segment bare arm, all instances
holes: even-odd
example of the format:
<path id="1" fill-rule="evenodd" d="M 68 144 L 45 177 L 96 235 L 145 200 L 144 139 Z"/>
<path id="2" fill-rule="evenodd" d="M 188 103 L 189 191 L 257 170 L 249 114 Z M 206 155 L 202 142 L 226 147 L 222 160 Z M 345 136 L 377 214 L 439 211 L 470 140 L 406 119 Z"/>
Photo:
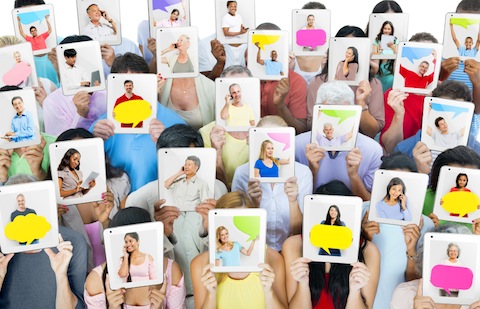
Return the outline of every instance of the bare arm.
<path id="1" fill-rule="evenodd" d="M 226 120 L 228 118 L 229 114 L 229 108 L 230 102 L 229 104 L 230 96 L 228 93 L 225 97 L 225 104 L 220 113 L 220 115 L 221 119 Z"/>
<path id="2" fill-rule="evenodd" d="M 21 17 L 17 16 L 18 24 L 19 31 L 21 36 L 26 40 L 26 36 L 24 32 L 21 24 L 20 18 Z"/>
<path id="3" fill-rule="evenodd" d="M 456 36 L 453 25 L 450 20 L 450 25 L 451 35 L 454 42 L 458 50 L 460 48 L 460 44 Z M 479 44 L 478 40 L 477 43 L 478 44 Z M 478 51 L 478 48 L 477 49 Z"/>
<path id="4" fill-rule="evenodd" d="M 59 185 L 60 195 L 62 198 L 67 197 L 76 193 L 80 191 L 80 184 L 77 185 L 77 187 L 71 190 L 63 190 L 62 187 L 63 183 L 63 179 L 59 177 L 58 179 Z"/>
<path id="5" fill-rule="evenodd" d="M 120 268 L 118 272 L 118 274 L 120 278 L 124 278 L 128 277 L 129 272 L 128 259 L 128 255 L 125 254 L 126 250 L 124 247 L 124 255 L 122 259 L 122 262 Z"/>
<path id="6" fill-rule="evenodd" d="M 299 119 L 294 117 L 285 103 L 285 100 L 290 90 L 290 82 L 288 78 L 282 78 L 278 83 L 274 94 L 273 101 L 278 115 L 283 118 L 288 125 L 294 127 L 297 135 L 306 131 L 306 119 Z"/>
<path id="7" fill-rule="evenodd" d="M 278 161 L 280 165 L 285 165 L 290 163 L 290 157 L 286 158 L 288 159 L 279 159 Z"/>
<path id="8" fill-rule="evenodd" d="M 257 47 L 258 48 L 256 60 L 257 60 L 257 63 L 261 64 L 259 65 L 264 65 L 264 60 L 262 60 L 260 56 L 261 52 L 261 50 L 259 46 L 259 44 L 257 41 L 255 44 Z"/>
<path id="9" fill-rule="evenodd" d="M 286 296 L 285 283 L 285 267 L 284 260 L 280 254 L 273 249 L 267 248 L 265 257 L 266 263 L 258 265 L 265 269 L 260 274 L 261 277 L 266 278 L 262 282 L 265 298 L 266 308 L 283 309 L 289 308 Z"/>
<path id="10" fill-rule="evenodd" d="M 194 298 L 195 308 L 206 309 L 216 309 L 216 294 L 217 282 L 214 274 L 209 270 L 213 266 L 212 264 L 208 265 L 208 252 L 204 252 L 195 257 L 192 261 L 190 266 L 193 288 L 195 297 Z"/>
<path id="11" fill-rule="evenodd" d="M 404 118 L 405 114 L 404 101 L 409 95 L 398 90 L 391 90 L 388 95 L 387 104 L 393 109 L 394 113 L 391 124 L 387 130 L 383 133 L 381 137 L 383 145 L 388 153 L 392 153 L 396 145 L 404 139 L 403 132 L 403 126 Z"/>
<path id="12" fill-rule="evenodd" d="M 248 249 L 248 250 L 243 247 L 242 248 L 240 252 L 245 255 L 248 256 L 250 256 L 255 244 L 256 239 L 253 239 L 251 243 Z"/>
<path id="13" fill-rule="evenodd" d="M 260 177 L 259 171 L 261 171 L 257 168 L 254 168 L 254 177 Z"/>
<path id="14" fill-rule="evenodd" d="M 49 19 L 49 15 L 46 15 L 45 17 L 48 29 L 47 33 L 50 34 L 51 34 L 52 30 L 51 23 L 50 25 Z"/>
<path id="15" fill-rule="evenodd" d="M 179 171 L 167 179 L 165 180 L 164 185 L 166 189 L 169 189 L 174 182 L 179 177 L 184 174 L 183 167 Z"/>

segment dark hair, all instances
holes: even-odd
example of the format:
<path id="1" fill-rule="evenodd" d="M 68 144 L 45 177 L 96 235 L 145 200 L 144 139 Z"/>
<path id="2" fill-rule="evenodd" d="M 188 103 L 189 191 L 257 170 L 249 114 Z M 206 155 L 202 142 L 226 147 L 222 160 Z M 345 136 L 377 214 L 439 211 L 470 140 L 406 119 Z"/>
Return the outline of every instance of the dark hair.
<path id="1" fill-rule="evenodd" d="M 394 27 L 392 22 L 390 21 L 385 21 L 382 25 L 379 33 L 377 34 L 376 39 L 377 41 L 381 41 L 381 37 L 383 33 L 383 30 L 384 28 L 387 24 L 391 26 L 392 30 L 391 36 L 392 35 L 394 35 Z"/>
<path id="2" fill-rule="evenodd" d="M 11 85 L 5 85 L 0 88 L 0 92 L 12 91 L 17 90 L 22 90 L 22 88 L 17 86 Z"/>
<path id="3" fill-rule="evenodd" d="M 78 153 L 79 154 L 81 153 L 77 150 L 73 148 L 71 148 L 67 150 L 67 151 L 64 155 L 57 169 L 57 171 L 62 171 L 65 167 L 69 167 L 70 170 L 69 162 L 71 157 L 71 156 Z M 80 162 L 75 169 L 75 170 L 79 170 L 80 168 Z"/>
<path id="4" fill-rule="evenodd" d="M 464 176 L 466 177 L 466 181 L 465 188 L 468 184 L 468 175 L 465 173 L 459 173 L 456 178 L 456 186 L 455 186 L 458 190 L 459 188 L 458 182 L 460 178 L 460 177 Z"/>
<path id="5" fill-rule="evenodd" d="M 227 1 L 226 5 L 227 9 L 231 3 L 237 3 L 237 1 Z"/>
<path id="6" fill-rule="evenodd" d="M 446 80 L 438 85 L 433 91 L 432 94 L 433 97 L 442 97 L 454 100 L 463 100 L 468 102 L 472 102 L 472 97 L 470 89 L 463 82 L 452 80 Z"/>
<path id="7" fill-rule="evenodd" d="M 125 73 L 129 72 L 136 73 L 150 73 L 148 65 L 144 59 L 144 58 L 133 53 L 127 52 L 126 54 L 120 55 L 115 58 L 113 63 L 111 67 L 111 73 Z"/>
<path id="8" fill-rule="evenodd" d="M 444 118 L 440 116 L 441 117 L 437 117 L 434 122 L 436 127 L 439 128 L 439 122 L 446 119 L 444 119 Z"/>
<path id="9" fill-rule="evenodd" d="M 64 57 L 69 58 L 76 57 L 77 53 L 75 49 L 65 49 L 64 52 Z"/>
<path id="10" fill-rule="evenodd" d="M 174 14 L 176 11 L 179 15 L 180 13 L 181 12 L 177 9 L 173 9 L 171 13 L 172 14 Z"/>
<path id="11" fill-rule="evenodd" d="M 14 96 L 11 101 L 12 106 L 13 104 L 13 102 L 18 99 L 20 99 L 23 103 L 23 101 L 22 97 L 18 96 Z"/>
<path id="12" fill-rule="evenodd" d="M 377 3 L 373 9 L 372 13 L 385 13 L 389 11 L 392 11 L 396 13 L 401 13 L 403 12 L 401 8 L 397 2 L 396 1 L 388 0 L 384 0 L 386 1 L 381 1 L 378 3 Z"/>
<path id="13" fill-rule="evenodd" d="M 72 35 L 63 39 L 59 44 L 60 45 L 72 43 L 82 42 L 87 41 L 92 41 L 92 38 L 88 37 L 90 36 L 82 35 Z"/>
<path id="14" fill-rule="evenodd" d="M 139 240 L 139 236 L 138 233 L 134 232 L 130 232 L 132 233 L 126 233 L 124 237 L 124 239 L 128 236 L 129 236 L 137 241 Z M 129 252 L 128 257 L 128 273 L 127 282 L 131 282 L 130 266 L 131 262 L 131 255 Z"/>
<path id="15" fill-rule="evenodd" d="M 391 179 L 386 188 L 386 194 L 384 198 L 382 199 L 390 199 L 390 192 L 389 192 L 392 187 L 396 185 L 401 185 L 402 187 L 402 194 L 405 194 L 406 192 L 406 188 L 404 182 L 399 177 L 395 177 Z M 401 207 L 401 202 L 399 198 L 397 201 L 400 207 Z"/>
<path id="16" fill-rule="evenodd" d="M 92 6 L 97 6 L 97 7 L 99 6 L 95 3 L 90 4 L 86 9 L 87 14 L 89 10 Z"/>
<path id="17" fill-rule="evenodd" d="M 330 210 L 331 208 L 335 208 L 338 214 L 333 225 L 340 226 L 342 226 L 340 218 L 341 216 L 339 208 L 337 205 L 331 205 L 328 210 L 327 213 L 324 225 L 331 225 L 331 219 L 332 219 L 330 215 Z"/>
<path id="18" fill-rule="evenodd" d="M 480 155 L 472 149 L 466 146 L 457 146 L 457 147 L 445 150 L 445 151 L 439 154 L 433 163 L 430 176 L 430 188 L 434 191 L 436 191 L 438 183 L 438 179 L 441 167 L 446 165 L 455 164 L 461 166 L 471 165 L 478 169 L 480 168 Z"/>
<path id="19" fill-rule="evenodd" d="M 437 43 L 438 43 L 438 41 L 432 34 L 425 32 L 421 32 L 413 35 L 409 40 L 411 42 L 432 41 L 430 42 Z"/>
<path id="20" fill-rule="evenodd" d="M 42 0 L 15 0 L 14 7 L 15 8 L 19 8 L 32 5 L 42 5 L 46 3 Z"/>
<path id="21" fill-rule="evenodd" d="M 477 0 L 462 0 L 458 5 L 456 9 L 456 12 L 463 11 L 463 12 L 474 13 L 478 13 L 480 10 L 480 2 Z"/>
<path id="22" fill-rule="evenodd" d="M 302 9 L 326 9 L 325 5 L 319 2 L 316 2 L 312 1 L 307 3 L 302 6 Z"/>
<path id="23" fill-rule="evenodd" d="M 128 84 L 126 83 L 131 83 L 133 85 L 134 84 L 132 80 L 128 80 L 128 79 L 124 81 L 124 85 Z"/>
<path id="24" fill-rule="evenodd" d="M 166 148 L 171 148 L 190 147 L 192 144 L 196 147 L 204 147 L 203 139 L 200 133 L 196 130 L 190 126 L 185 124 L 175 124 L 164 130 L 160 136 L 157 141 L 157 149 Z"/>
<path id="25" fill-rule="evenodd" d="M 357 63 L 358 65 L 358 50 L 357 48 L 353 46 L 349 46 L 347 49 L 347 50 L 350 49 L 352 50 L 354 57 L 354 59 L 349 63 Z"/>
<path id="26" fill-rule="evenodd" d="M 382 156 L 381 161 L 382 159 L 382 165 L 381 163 L 380 169 L 391 170 L 401 169 L 402 170 L 408 170 L 411 172 L 418 172 L 418 170 L 415 163 L 413 159 L 408 156 L 407 155 L 400 152 L 394 152 L 393 154 L 387 155 Z"/>
<path id="27" fill-rule="evenodd" d="M 320 186 L 315 190 L 314 194 L 331 195 L 353 196 L 355 195 L 352 192 L 342 181 L 338 180 L 333 180 L 329 182 Z"/>
<path id="28" fill-rule="evenodd" d="M 38 29 L 34 26 L 31 26 L 29 29 L 30 33 L 32 30 L 33 29 Z"/>

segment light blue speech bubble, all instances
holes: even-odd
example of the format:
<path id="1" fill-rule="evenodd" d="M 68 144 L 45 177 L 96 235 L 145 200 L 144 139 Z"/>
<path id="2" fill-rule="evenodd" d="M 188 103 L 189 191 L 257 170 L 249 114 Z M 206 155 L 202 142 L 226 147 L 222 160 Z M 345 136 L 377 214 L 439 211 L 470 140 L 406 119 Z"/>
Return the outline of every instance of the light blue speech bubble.
<path id="1" fill-rule="evenodd" d="M 41 11 L 29 12 L 18 14 L 21 23 L 27 25 L 35 22 L 38 21 L 41 23 L 45 17 L 45 16 L 50 14 L 50 10 L 43 10 Z"/>
<path id="2" fill-rule="evenodd" d="M 456 117 L 462 113 L 468 112 L 468 108 L 453 106 L 446 105 L 435 103 L 431 103 L 431 108 L 436 111 L 443 112 L 453 112 L 454 114 L 452 118 L 452 119 Z"/>
<path id="3" fill-rule="evenodd" d="M 406 58 L 413 64 L 415 60 L 420 59 L 429 55 L 432 53 L 432 48 L 428 48 L 410 47 L 404 47 L 402 50 L 402 57 Z"/>

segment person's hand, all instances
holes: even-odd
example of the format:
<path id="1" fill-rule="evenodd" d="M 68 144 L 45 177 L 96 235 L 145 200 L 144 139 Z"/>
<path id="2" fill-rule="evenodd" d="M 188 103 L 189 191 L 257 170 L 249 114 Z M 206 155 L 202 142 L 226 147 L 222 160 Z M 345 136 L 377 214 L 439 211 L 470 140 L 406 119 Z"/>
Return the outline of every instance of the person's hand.
<path id="1" fill-rule="evenodd" d="M 164 280 L 161 288 L 159 289 L 156 288 L 152 286 L 149 289 L 149 293 L 148 297 L 151 304 L 150 309 L 162 309 L 164 303 L 166 299 L 166 290 L 167 284 L 166 277 L 164 274 Z"/>
<path id="2" fill-rule="evenodd" d="M 366 105 L 366 101 L 371 92 L 371 88 L 370 83 L 368 80 L 364 80 L 362 81 L 361 81 L 356 91 L 355 100 L 357 105 L 359 105 L 363 107 Z"/>
<path id="3" fill-rule="evenodd" d="M 248 28 L 246 28 L 242 23 L 240 30 L 240 34 L 245 34 L 248 30 Z"/>
<path id="4" fill-rule="evenodd" d="M 216 150 L 221 150 L 223 146 L 224 146 L 226 141 L 225 134 L 226 132 L 224 128 L 220 126 L 216 125 L 212 129 L 210 133 L 210 138 L 212 147 Z"/>
<path id="5" fill-rule="evenodd" d="M 79 91 L 81 92 L 76 93 L 73 98 L 73 102 L 77 110 L 77 112 L 80 116 L 84 118 L 88 118 L 89 108 L 91 97 L 91 96 L 88 92 L 84 91 Z"/>
<path id="6" fill-rule="evenodd" d="M 156 145 L 158 139 L 165 129 L 165 127 L 163 123 L 157 119 L 156 118 L 152 118 L 154 119 L 151 119 L 149 127 L 149 133 L 151 138 L 155 145 Z"/>
<path id="7" fill-rule="evenodd" d="M 123 257 L 124 261 L 126 259 L 128 259 L 129 254 L 127 250 L 127 245 L 124 245 L 123 247 L 122 254 L 123 252 Z"/>
<path id="8" fill-rule="evenodd" d="M 101 51 L 101 56 L 102 58 L 109 67 L 111 67 L 115 59 L 115 52 L 113 48 L 108 44 L 107 43 L 103 43 L 100 47 Z"/>
<path id="9" fill-rule="evenodd" d="M 66 275 L 69 263 L 72 257 L 73 246 L 70 241 L 64 241 L 62 235 L 58 234 L 59 243 L 57 247 L 58 251 L 59 252 L 55 254 L 50 248 L 43 249 L 49 258 L 51 267 L 54 272 L 56 276 L 62 275 Z"/>
<path id="10" fill-rule="evenodd" d="M 437 227 L 441 224 L 440 223 L 439 219 L 437 215 L 433 213 L 432 213 L 427 216 L 431 219 L 432 219 L 433 222 L 435 227 Z"/>
<path id="11" fill-rule="evenodd" d="M 202 218 L 202 222 L 204 230 L 204 231 L 208 231 L 208 212 L 213 209 L 215 209 L 216 204 L 216 200 L 212 199 L 207 199 L 200 204 L 195 207 L 195 211 L 199 214 L 200 214 Z"/>
<path id="12" fill-rule="evenodd" d="M 370 241 L 372 241 L 373 237 L 374 234 L 378 234 L 380 233 L 380 229 L 379 224 L 375 221 L 368 221 L 368 219 L 369 211 L 367 210 L 362 220 L 362 222 L 361 227 L 366 239 Z"/>
<path id="13" fill-rule="evenodd" d="M 352 62 L 355 58 L 355 56 L 353 55 L 350 56 L 345 58 L 345 62 L 348 63 Z"/>
<path id="14" fill-rule="evenodd" d="M 228 104 L 229 104 L 229 103 L 231 99 L 232 98 L 230 94 L 226 94 L 225 97 L 225 103 Z"/>
<path id="15" fill-rule="evenodd" d="M 45 19 L 47 19 L 48 20 L 50 16 L 48 13 L 46 16 L 45 14 Z"/>
<path id="16" fill-rule="evenodd" d="M 216 294 L 217 282 L 215 275 L 212 273 L 210 269 L 214 266 L 213 264 L 209 264 L 205 266 L 204 266 L 202 270 L 200 281 L 210 294 Z"/>
<path id="17" fill-rule="evenodd" d="M 293 261 L 290 267 L 290 271 L 293 278 L 297 281 L 302 284 L 307 285 L 309 284 L 309 272 L 310 274 L 309 264 L 311 261 L 310 259 L 302 257 L 299 257 Z"/>
<path id="18" fill-rule="evenodd" d="M 417 291 L 417 293 L 414 299 L 414 309 L 435 309 L 436 305 L 431 297 L 427 296 L 423 296 L 423 279 L 419 279 L 419 285 Z"/>
<path id="19" fill-rule="evenodd" d="M 107 192 L 102 193 L 102 201 L 97 202 L 94 206 L 94 210 L 96 215 L 98 219 L 102 225 L 108 220 L 112 209 L 113 209 L 114 205 L 114 195 L 113 193 L 109 191 L 108 186 L 107 188 Z"/>
<path id="20" fill-rule="evenodd" d="M 295 61 L 296 57 L 293 51 L 289 51 L 289 68 L 290 70 L 294 70 L 295 66 Z"/>
<path id="21" fill-rule="evenodd" d="M 21 19 L 19 15 L 17 15 L 17 20 L 20 21 L 21 21 Z"/>
<path id="22" fill-rule="evenodd" d="M 469 309 L 480 309 L 480 301 L 477 301 L 473 303 L 469 306 Z"/>
<path id="23" fill-rule="evenodd" d="M 257 46 L 257 48 L 261 49 L 260 48 L 259 44 L 261 44 L 259 42 L 255 42 L 255 46 Z"/>
<path id="24" fill-rule="evenodd" d="M 1 281 L 0 282 L 2 282 L 6 275 L 8 267 L 8 264 L 11 259 L 14 255 L 13 253 L 12 253 L 5 255 L 4 254 L 0 252 L 0 277 Z"/>
<path id="25" fill-rule="evenodd" d="M 68 206 L 64 205 L 57 204 L 57 215 L 60 220 L 60 217 L 67 213 L 69 210 Z"/>
<path id="26" fill-rule="evenodd" d="M 96 183 L 96 181 L 94 178 L 93 180 L 89 182 L 89 189 L 93 189 L 91 188 L 95 187 Z"/>
<path id="27" fill-rule="evenodd" d="M 108 309 L 121 309 L 122 305 L 125 301 L 125 294 L 126 290 L 124 289 L 112 290 L 110 287 L 109 274 L 106 275 L 105 286 L 105 296 L 109 305 Z"/>
<path id="28" fill-rule="evenodd" d="M 163 90 L 165 86 L 167 79 L 162 77 L 161 73 L 158 73 L 157 76 L 157 93 L 158 101 L 161 101 L 161 97 L 162 97 Z"/>
<path id="29" fill-rule="evenodd" d="M 153 57 L 156 57 L 156 48 L 157 50 L 156 39 L 154 38 L 148 38 L 147 41 L 147 46 L 148 50 L 152 53 Z"/>
<path id="30" fill-rule="evenodd" d="M 346 157 L 347 170 L 349 177 L 353 176 L 358 175 L 358 170 L 362 160 L 362 156 L 361 152 L 359 148 L 353 148 L 348 154 Z"/>
<path id="31" fill-rule="evenodd" d="M 164 226 L 164 232 L 165 236 L 170 237 L 173 232 L 173 224 L 176 219 L 180 216 L 180 212 L 178 208 L 173 206 L 165 206 L 161 207 L 167 200 L 162 199 L 155 202 L 154 207 L 154 217 L 155 221 L 159 221 L 163 222 Z"/>
<path id="32" fill-rule="evenodd" d="M 224 46 L 216 39 L 212 40 L 211 39 L 210 45 L 211 43 L 211 52 L 217 61 L 217 62 L 224 63 L 226 62 L 226 54 Z"/>
<path id="33" fill-rule="evenodd" d="M 437 57 L 437 53 L 435 49 L 432 49 L 432 55 L 435 60 Z"/>
<path id="34" fill-rule="evenodd" d="M 90 81 L 82 81 L 81 83 L 80 81 L 80 86 L 83 87 L 89 87 L 90 85 Z"/>
<path id="35" fill-rule="evenodd" d="M 51 51 L 48 52 L 47 57 L 49 61 L 50 61 L 54 68 L 57 73 L 57 75 L 59 74 L 58 61 L 57 62 L 56 48 L 52 48 Z"/>
<path id="36" fill-rule="evenodd" d="M 8 172 L 9 168 L 11 165 L 11 160 L 12 150 L 8 150 L 2 149 L 0 147 L 0 182 L 6 182 L 8 179 Z"/>
<path id="37" fill-rule="evenodd" d="M 441 62 L 441 69 L 440 80 L 446 80 L 450 76 L 452 72 L 458 69 L 460 61 L 460 57 L 451 57 L 447 59 L 446 59 Z"/>
<path id="38" fill-rule="evenodd" d="M 419 226 L 415 224 L 410 224 L 402 227 L 405 242 L 407 250 L 407 253 L 412 256 L 416 256 L 416 246 L 421 234 L 421 229 L 423 225 L 423 218 L 421 217 L 420 225 Z"/>
<path id="39" fill-rule="evenodd" d="M 396 89 L 394 89 L 389 92 L 387 100 L 387 104 L 393 109 L 395 114 L 398 115 L 404 115 L 405 113 L 404 101 L 408 96 L 409 94 Z"/>
<path id="40" fill-rule="evenodd" d="M 349 275 L 349 286 L 350 292 L 354 292 L 359 290 L 365 286 L 368 282 L 370 278 L 370 272 L 365 264 L 360 262 L 358 262 L 351 264 L 353 267 Z"/>
<path id="41" fill-rule="evenodd" d="M 325 149 L 318 147 L 318 145 L 314 143 L 311 143 L 306 145 L 306 156 L 311 170 L 316 171 L 318 170 L 320 163 L 320 161 L 324 158 L 326 153 Z"/>
<path id="42" fill-rule="evenodd" d="M 405 211 L 407 209 L 406 206 L 406 196 L 404 194 L 400 194 L 399 196 L 400 204 L 402 211 Z"/>
<path id="43" fill-rule="evenodd" d="M 419 173 L 427 174 L 427 176 L 430 172 L 430 167 L 433 159 L 430 150 L 425 143 L 419 141 L 415 146 L 412 151 L 413 158 Z"/>
<path id="44" fill-rule="evenodd" d="M 33 87 L 36 101 L 38 102 L 41 107 L 43 107 L 43 102 L 47 96 L 47 94 L 45 90 L 43 85 L 39 79 L 38 82 L 38 87 Z"/>
<path id="45" fill-rule="evenodd" d="M 472 228 L 473 234 L 478 235 L 480 235 L 480 218 L 478 218 L 472 221 Z"/>
<path id="46" fill-rule="evenodd" d="M 275 106 L 278 106 L 284 104 L 284 99 L 285 97 L 288 93 L 290 89 L 290 85 L 289 80 L 288 78 L 282 78 L 278 83 L 275 89 L 273 99 Z"/>
<path id="47" fill-rule="evenodd" d="M 480 64 L 474 59 L 468 59 L 464 61 L 464 72 L 468 75 L 470 80 L 472 84 L 479 85 L 480 83 Z"/>
<path id="48" fill-rule="evenodd" d="M 298 195 L 298 184 L 297 182 L 298 178 L 294 176 L 287 179 L 284 185 L 284 191 L 287 196 L 288 199 L 290 203 L 297 201 Z"/>
<path id="49" fill-rule="evenodd" d="M 33 175 L 35 175 L 39 180 L 43 180 L 46 176 L 44 171 L 42 170 L 41 166 L 44 156 L 44 149 L 46 144 L 46 140 L 41 135 L 41 142 L 39 145 L 35 145 L 26 147 L 23 157 L 27 160 Z"/>
<path id="50" fill-rule="evenodd" d="M 249 178 L 248 181 L 248 185 L 247 192 L 253 204 L 258 208 L 260 207 L 261 199 L 262 201 L 262 196 L 261 183 L 259 179 L 255 178 Z"/>
<path id="51" fill-rule="evenodd" d="M 110 137 L 114 135 L 114 131 L 115 127 L 114 123 L 110 120 L 106 119 L 101 119 L 96 122 L 93 129 L 93 134 L 95 137 L 99 137 L 103 139 L 105 141 L 109 139 Z"/>
<path id="52" fill-rule="evenodd" d="M 263 268 L 259 275 L 260 279 L 264 292 L 265 296 L 271 289 L 275 278 L 275 274 L 273 269 L 269 264 L 265 263 L 262 263 L 258 264 L 258 267 Z"/>

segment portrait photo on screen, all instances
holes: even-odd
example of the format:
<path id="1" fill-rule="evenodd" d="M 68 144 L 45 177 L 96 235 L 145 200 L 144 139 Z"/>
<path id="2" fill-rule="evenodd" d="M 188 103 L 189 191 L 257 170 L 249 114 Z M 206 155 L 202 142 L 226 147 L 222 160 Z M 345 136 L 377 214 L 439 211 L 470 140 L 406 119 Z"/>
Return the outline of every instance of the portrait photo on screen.
<path id="1" fill-rule="evenodd" d="M 266 233 L 266 209 L 244 209 L 216 209 L 210 210 L 208 215 L 209 229 L 209 254 L 210 264 L 216 265 L 210 269 L 213 272 L 225 273 L 230 272 L 259 272 L 263 269 L 258 267 L 258 264 L 263 263 L 265 259 Z"/>
<path id="2" fill-rule="evenodd" d="M 16 86 L 22 88 L 29 88 L 38 86 L 36 67 L 34 61 L 34 57 L 32 51 L 31 43 L 24 43 L 22 44 L 13 45 L 0 48 L 0 87 L 7 86 Z"/>
<path id="3" fill-rule="evenodd" d="M 262 182 L 286 182 L 287 179 L 294 176 L 294 169 L 295 153 L 294 142 L 295 130 L 291 127 L 285 128 L 251 128 L 249 131 L 249 171 L 250 178 L 257 178 Z"/>
<path id="4" fill-rule="evenodd" d="M 15 34 L 20 39 L 31 44 L 31 49 L 34 55 L 38 55 L 47 53 L 57 46 L 57 39 L 53 5 L 49 4 L 39 5 L 30 6 L 14 9 L 12 12 L 12 16 Z"/>
<path id="5" fill-rule="evenodd" d="M 157 72 L 161 74 L 163 78 L 184 78 L 195 77 L 199 75 L 198 62 L 198 35 L 196 27 L 178 27 L 174 28 L 157 28 L 156 38 L 157 46 L 156 54 L 159 61 L 157 61 Z"/>
<path id="6" fill-rule="evenodd" d="M 247 43 L 247 33 L 249 29 L 255 29 L 255 0 L 240 0 L 238 1 L 216 0 L 215 5 L 216 35 L 217 39 L 223 44 L 242 44 Z"/>
<path id="7" fill-rule="evenodd" d="M 329 61 L 328 68 L 328 79 L 342 81 L 349 85 L 358 85 L 363 80 L 368 80 L 369 69 L 370 65 L 370 40 L 367 38 L 331 38 L 329 47 L 328 56 Z"/>
<path id="8" fill-rule="evenodd" d="M 428 183 L 428 175 L 420 173 L 393 171 L 387 170 L 377 170 L 374 176 L 369 215 L 368 220 L 377 222 L 397 225 L 420 224 L 420 218 L 422 213 L 424 200 Z"/>
<path id="9" fill-rule="evenodd" d="M 480 217 L 480 171 L 476 169 L 470 169 L 459 167 L 447 166 L 443 166 L 440 170 L 433 211 L 438 217 L 441 220 L 451 221 L 470 224 L 476 219 Z"/>
<path id="10" fill-rule="evenodd" d="M 480 279 L 478 275 L 480 272 L 478 257 L 480 253 L 480 240 L 477 235 L 455 234 L 451 233 L 426 233 L 424 237 L 423 264 L 422 270 L 423 274 L 423 296 L 427 296 L 431 297 L 435 304 L 452 304 L 467 305 L 466 307 L 477 301 L 480 294 Z"/>
<path id="11" fill-rule="evenodd" d="M 61 85 L 63 94 L 67 96 L 76 94 L 81 91 L 95 92 L 106 88 L 101 54 L 99 42 L 94 41 L 81 42 L 59 45 L 56 49 Z"/>
<path id="12" fill-rule="evenodd" d="M 216 151 L 212 148 L 163 148 L 158 150 L 158 168 L 159 198 L 167 200 L 165 205 L 178 207 L 180 211 L 195 211 L 195 207 L 207 199 L 214 198 L 214 192 L 216 165 Z"/>
<path id="13" fill-rule="evenodd" d="M 480 46 L 480 14 L 467 14 L 447 13 L 446 16 L 444 29 L 443 52 L 443 58 L 458 57 L 462 60 L 471 59 L 475 59 L 478 61 L 480 57 L 478 53 Z"/>
<path id="14" fill-rule="evenodd" d="M 320 147 L 328 151 L 347 151 L 352 150 L 355 146 L 356 140 L 358 133 L 361 114 L 362 113 L 361 106 L 357 105 L 314 105 L 313 110 L 311 143 L 315 143 Z"/>
<path id="15" fill-rule="evenodd" d="M 0 243 L 2 254 L 21 252 L 58 246 L 58 229 L 57 206 L 54 194 L 54 186 L 52 181 L 36 182 L 5 186 L 0 188 L 0 221 Z"/>
<path id="16" fill-rule="evenodd" d="M 311 9 L 299 10 L 297 9 L 292 11 L 292 45 L 295 56 L 327 56 L 328 44 L 331 32 L 331 15 L 330 10 L 318 9 Z"/>
<path id="17" fill-rule="evenodd" d="M 247 65 L 254 77 L 257 77 L 261 80 L 280 80 L 281 78 L 288 77 L 288 60 L 289 62 L 288 32 L 279 30 L 250 30 L 248 33 L 248 57 Z"/>
<path id="18" fill-rule="evenodd" d="M 325 262 L 351 264 L 357 261 L 360 241 L 362 199 L 358 197 L 350 197 L 330 195 L 306 195 L 304 199 L 303 228 L 303 256 L 315 262 Z"/>
<path id="19" fill-rule="evenodd" d="M 474 105 L 469 102 L 461 102 L 454 100 L 441 99 L 439 98 L 425 97 L 423 109 L 422 128 L 421 141 L 425 143 L 430 150 L 443 151 L 461 145 L 466 146 L 474 112 Z"/>
<path id="20" fill-rule="evenodd" d="M 162 284 L 164 277 L 164 269 L 163 244 L 164 230 L 162 222 L 149 222 L 151 223 L 136 224 L 106 229 L 103 233 L 104 238 L 108 271 L 110 282 L 110 286 L 112 290 L 117 290 L 121 288 L 130 288 L 147 287 L 145 293 L 148 293 L 148 286 Z"/>
<path id="21" fill-rule="evenodd" d="M 27 89 L 23 90 L 19 90 L 0 92 L 0 149 L 10 149 L 23 147 L 40 144 L 41 140 L 35 95 L 33 89 Z"/>
<path id="22" fill-rule="evenodd" d="M 89 36 L 93 40 L 111 45 L 120 45 L 122 40 L 121 29 L 120 6 L 120 0 L 77 0 L 77 9 L 79 29 L 79 34 Z"/>
<path id="23" fill-rule="evenodd" d="M 248 131 L 249 128 L 257 125 L 260 118 L 260 79 L 251 77 L 253 78 L 218 78 L 215 80 L 216 92 L 216 124 L 223 127 L 228 131 Z"/>
<path id="24" fill-rule="evenodd" d="M 161 0 L 148 0 L 149 10 L 149 20 L 151 37 L 155 37 L 156 32 L 156 28 L 185 27 L 189 27 L 190 25 L 189 0 L 173 0 L 169 1 Z"/>
<path id="25" fill-rule="evenodd" d="M 407 31 L 408 33 L 408 14 L 398 13 L 389 13 L 381 14 L 375 13 L 370 15 L 369 26 L 368 32 L 372 47 L 372 59 L 396 59 L 398 48 L 398 43 L 408 41 Z"/>
<path id="26" fill-rule="evenodd" d="M 433 43 L 401 42 L 398 47 L 397 59 L 395 63 L 395 73 L 392 88 L 407 92 L 423 94 L 430 94 L 437 86 L 440 69 L 442 50 L 442 45 Z"/>
<path id="27" fill-rule="evenodd" d="M 57 142 L 49 145 L 50 163 L 52 178 L 55 184 L 57 203 L 64 205 L 70 205 L 98 201 L 102 201 L 102 193 L 107 192 L 106 185 L 105 154 L 104 153 L 103 140 L 99 138 L 91 138 L 87 139 Z"/>
<path id="28" fill-rule="evenodd" d="M 111 120 L 115 126 L 114 133 L 139 133 L 148 134 L 150 121 L 155 118 L 157 107 L 157 76 L 154 74 L 109 74 L 107 86 L 107 119 Z"/>

